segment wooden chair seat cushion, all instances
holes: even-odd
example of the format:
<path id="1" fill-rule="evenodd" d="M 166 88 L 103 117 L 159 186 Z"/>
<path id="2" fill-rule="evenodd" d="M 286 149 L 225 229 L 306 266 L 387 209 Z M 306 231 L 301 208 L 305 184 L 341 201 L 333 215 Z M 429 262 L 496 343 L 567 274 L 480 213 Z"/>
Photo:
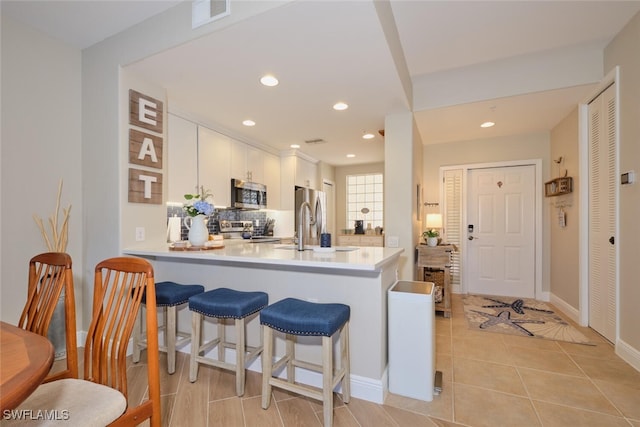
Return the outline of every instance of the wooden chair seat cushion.
<path id="1" fill-rule="evenodd" d="M 63 379 L 41 385 L 19 406 L 19 410 L 32 410 L 34 415 L 39 411 L 56 411 L 58 417 L 62 418 L 67 414 L 69 418 L 61 423 L 66 427 L 76 426 L 81 427 L 99 426 L 104 427 L 122 415 L 127 407 L 127 401 L 123 394 L 117 390 L 107 386 L 79 379 Z M 23 420 L 24 425 L 33 425 L 33 420 Z M 19 421 L 9 423 L 6 425 L 23 425 Z"/>

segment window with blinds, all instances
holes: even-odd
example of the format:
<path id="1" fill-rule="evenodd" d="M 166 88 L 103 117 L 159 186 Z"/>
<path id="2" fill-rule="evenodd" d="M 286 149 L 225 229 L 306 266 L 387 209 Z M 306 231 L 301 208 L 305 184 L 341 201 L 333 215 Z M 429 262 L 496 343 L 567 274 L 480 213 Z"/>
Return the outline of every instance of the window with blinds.
<path id="1" fill-rule="evenodd" d="M 462 212 L 463 212 L 462 197 L 462 187 L 463 169 L 443 170 L 443 197 L 444 209 L 443 216 L 446 242 L 453 244 L 459 249 L 451 253 L 451 282 L 452 288 L 461 289 L 461 256 L 460 251 L 463 235 Z"/>

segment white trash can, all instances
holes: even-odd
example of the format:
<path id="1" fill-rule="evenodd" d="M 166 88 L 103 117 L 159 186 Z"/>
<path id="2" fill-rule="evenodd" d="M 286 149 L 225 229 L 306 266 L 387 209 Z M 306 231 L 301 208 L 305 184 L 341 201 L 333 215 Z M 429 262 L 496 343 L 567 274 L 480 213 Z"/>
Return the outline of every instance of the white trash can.
<path id="1" fill-rule="evenodd" d="M 432 282 L 408 281 L 398 281 L 388 292 L 388 346 L 389 368 L 389 392 L 396 394 L 426 401 L 432 401 L 434 392 L 435 362 L 435 315 L 433 294 L 435 286 Z"/>

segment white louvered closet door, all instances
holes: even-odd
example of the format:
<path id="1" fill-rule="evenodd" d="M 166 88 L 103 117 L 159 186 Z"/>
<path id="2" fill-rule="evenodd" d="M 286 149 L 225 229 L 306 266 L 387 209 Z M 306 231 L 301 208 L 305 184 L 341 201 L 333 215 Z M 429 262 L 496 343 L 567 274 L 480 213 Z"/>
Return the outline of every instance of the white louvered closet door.
<path id="1" fill-rule="evenodd" d="M 453 290 L 457 292 L 461 292 L 461 256 L 460 249 L 462 246 L 462 236 L 463 230 L 462 217 L 463 209 L 462 202 L 463 198 L 462 185 L 463 170 L 461 169 L 443 171 L 443 194 L 444 210 L 443 214 L 444 220 L 445 241 L 455 245 L 459 250 L 451 253 L 451 285 Z"/>
<path id="2" fill-rule="evenodd" d="M 589 252 L 589 325 L 610 341 L 615 343 L 616 335 L 616 252 L 615 248 L 616 214 L 616 114 L 615 83 L 589 104 Z"/>

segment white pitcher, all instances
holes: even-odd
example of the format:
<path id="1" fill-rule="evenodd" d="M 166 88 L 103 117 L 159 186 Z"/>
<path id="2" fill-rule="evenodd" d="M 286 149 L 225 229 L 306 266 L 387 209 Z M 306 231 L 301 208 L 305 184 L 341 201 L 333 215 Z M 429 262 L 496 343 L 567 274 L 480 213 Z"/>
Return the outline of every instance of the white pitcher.
<path id="1" fill-rule="evenodd" d="M 208 217 L 204 215 L 198 215 L 194 217 L 186 216 L 183 221 L 185 226 L 189 231 L 188 234 L 188 240 L 192 246 L 203 246 L 208 240 L 209 233 L 207 227 Z"/>

